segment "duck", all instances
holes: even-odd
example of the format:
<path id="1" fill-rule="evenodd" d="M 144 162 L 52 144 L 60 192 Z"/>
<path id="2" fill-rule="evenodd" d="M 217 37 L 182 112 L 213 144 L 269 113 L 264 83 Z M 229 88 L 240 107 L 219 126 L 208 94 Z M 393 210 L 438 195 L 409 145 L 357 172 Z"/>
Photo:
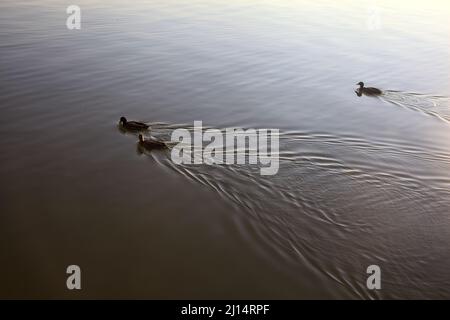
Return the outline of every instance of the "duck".
<path id="1" fill-rule="evenodd" d="M 382 93 L 382 91 L 380 89 L 372 87 L 364 87 L 364 82 L 360 82 L 356 84 L 360 86 L 355 92 L 356 92 L 358 96 L 361 96 L 362 94 L 370 96 L 379 95 L 383 94 Z"/>
<path id="2" fill-rule="evenodd" d="M 143 135 L 141 134 L 139 134 L 138 139 L 139 137 L 139 142 L 138 142 L 140 147 L 143 147 L 150 150 L 153 149 L 162 149 L 167 148 L 167 144 L 163 142 L 152 138 L 148 139 L 144 139 Z"/>
<path id="3" fill-rule="evenodd" d="M 135 121 L 129 121 L 124 117 L 122 115 L 119 122 L 121 126 L 125 129 L 133 131 L 140 131 L 147 130 L 149 127 L 150 126 L 146 124 L 141 122 Z"/>

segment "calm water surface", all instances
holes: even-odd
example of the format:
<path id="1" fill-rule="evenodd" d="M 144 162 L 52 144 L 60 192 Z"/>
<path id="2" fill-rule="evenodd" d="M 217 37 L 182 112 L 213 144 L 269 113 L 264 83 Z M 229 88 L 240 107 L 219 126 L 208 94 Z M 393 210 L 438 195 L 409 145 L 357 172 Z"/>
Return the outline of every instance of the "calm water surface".
<path id="1" fill-rule="evenodd" d="M 450 298 L 450 90 L 449 81 L 450 53 L 449 4 L 445 1 L 318 1 L 181 1 L 76 1 L 82 10 L 82 30 L 69 32 L 65 26 L 67 1 L 24 1 L 2 0 L 0 4 L 0 175 L 0 297 L 172 298 Z M 153 136 L 169 137 L 173 128 L 192 126 L 194 119 L 221 130 L 228 127 L 280 128 L 280 172 L 274 176 L 259 176 L 259 169 L 245 165 L 233 166 L 175 165 L 166 151 L 139 154 L 134 135 L 121 133 L 116 124 L 121 115 L 154 123 Z M 72 263 L 82 266 L 83 290 L 76 293 L 65 290 L 65 268 Z M 366 267 L 374 263 L 382 268 L 382 291 L 366 289 Z M 353 91 L 359 81 L 386 91 L 381 98 L 357 97 Z M 374 8 L 379 11 L 379 28 L 369 28 Z"/>

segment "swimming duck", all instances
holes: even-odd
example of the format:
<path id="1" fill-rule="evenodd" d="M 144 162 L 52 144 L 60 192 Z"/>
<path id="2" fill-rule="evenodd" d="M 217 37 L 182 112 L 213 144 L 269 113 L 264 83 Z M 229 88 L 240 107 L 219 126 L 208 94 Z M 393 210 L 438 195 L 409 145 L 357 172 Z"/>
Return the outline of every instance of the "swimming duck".
<path id="1" fill-rule="evenodd" d="M 166 143 L 163 142 L 152 138 L 145 140 L 141 133 L 140 135 L 139 133 L 139 146 L 143 147 L 147 149 L 160 149 L 167 148 L 167 147 Z"/>
<path id="2" fill-rule="evenodd" d="M 147 130 L 149 127 L 150 126 L 146 124 L 141 122 L 133 121 L 126 121 L 128 120 L 124 117 L 121 117 L 119 122 L 124 129 L 138 131 Z"/>
<path id="3" fill-rule="evenodd" d="M 381 95 L 382 93 L 382 91 L 380 89 L 371 87 L 364 87 L 364 83 L 362 82 L 357 83 L 357 85 L 361 86 L 355 92 L 359 95 L 357 96 L 361 96 L 361 94 L 369 95 L 370 96 L 377 95 Z"/>

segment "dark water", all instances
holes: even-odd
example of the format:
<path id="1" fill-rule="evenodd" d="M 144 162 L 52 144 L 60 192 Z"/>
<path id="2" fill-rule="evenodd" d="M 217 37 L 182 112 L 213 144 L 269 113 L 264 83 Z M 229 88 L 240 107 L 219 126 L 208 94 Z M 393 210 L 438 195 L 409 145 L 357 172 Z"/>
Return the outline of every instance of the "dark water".
<path id="1" fill-rule="evenodd" d="M 380 27 L 371 29 L 374 1 L 350 1 L 340 4 L 330 1 L 77 1 L 82 10 L 82 30 L 66 30 L 66 1 L 4 1 L 0 2 L 0 106 L 1 110 L 0 197 L 0 297 L 179 298 L 450 298 L 450 165 L 449 6 L 446 1 L 392 1 L 378 4 Z M 153 135 L 166 138 L 174 128 L 192 126 L 194 119 L 221 130 L 228 127 L 280 128 L 280 170 L 276 176 L 260 176 L 258 168 L 245 165 L 219 166 L 173 164 L 169 151 L 137 153 L 136 136 L 119 132 L 117 122 L 121 115 L 154 123 Z M 82 268 L 83 290 L 71 293 L 65 287 L 67 265 L 76 264 Z M 382 271 L 382 290 L 373 291 L 366 289 L 366 266 L 378 264 Z M 359 81 L 385 90 L 382 97 L 357 97 L 353 91 Z"/>

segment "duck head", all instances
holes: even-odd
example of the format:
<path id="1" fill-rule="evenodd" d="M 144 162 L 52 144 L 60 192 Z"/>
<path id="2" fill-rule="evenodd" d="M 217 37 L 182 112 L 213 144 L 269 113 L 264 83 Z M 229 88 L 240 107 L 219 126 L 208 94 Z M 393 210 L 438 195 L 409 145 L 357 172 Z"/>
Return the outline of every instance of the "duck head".
<path id="1" fill-rule="evenodd" d="M 356 84 L 360 86 L 360 88 L 362 88 L 364 87 L 364 83 L 363 82 L 360 82 Z"/>
<path id="2" fill-rule="evenodd" d="M 123 124 L 123 125 L 127 123 L 127 119 L 126 118 L 122 116 L 120 119 L 119 123 Z"/>
<path id="3" fill-rule="evenodd" d="M 139 142 L 144 142 L 144 138 L 143 138 L 142 134 L 139 134 L 138 139 L 139 137 Z"/>

